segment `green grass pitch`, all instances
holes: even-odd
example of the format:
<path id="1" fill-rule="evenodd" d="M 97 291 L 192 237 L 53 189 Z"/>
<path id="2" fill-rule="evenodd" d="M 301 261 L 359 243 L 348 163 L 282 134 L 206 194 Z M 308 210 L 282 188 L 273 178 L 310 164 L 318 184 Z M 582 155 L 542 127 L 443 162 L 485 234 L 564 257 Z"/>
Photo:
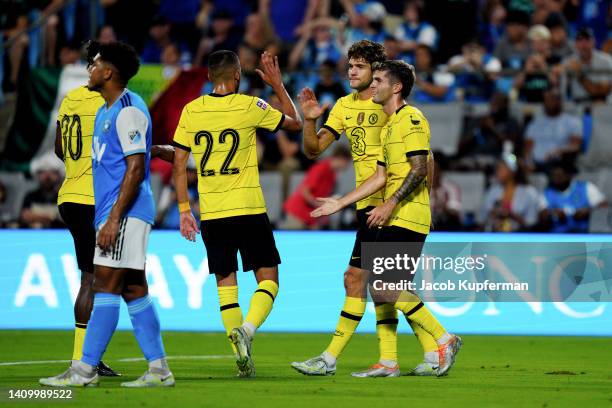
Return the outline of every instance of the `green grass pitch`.
<path id="1" fill-rule="evenodd" d="M 37 388 L 37 378 L 58 374 L 66 368 L 66 363 L 38 363 L 42 361 L 66 359 L 70 357 L 72 346 L 72 331 L 0 331 L 0 405 L 30 406 L 145 407 L 185 408 L 190 406 L 209 407 L 430 407 L 576 407 L 587 408 L 612 406 L 612 347 L 609 338 L 481 336 L 464 336 L 464 346 L 450 375 L 444 378 L 424 378 L 404 377 L 388 379 L 358 379 L 350 377 L 350 372 L 362 369 L 374 362 L 377 356 L 376 336 L 360 334 L 355 336 L 339 362 L 337 374 L 332 377 L 307 377 L 294 372 L 289 365 L 291 361 L 309 358 L 320 352 L 328 344 L 330 334 L 302 334 L 258 333 L 254 343 L 254 358 L 258 377 L 253 379 L 239 379 L 235 377 L 236 370 L 225 335 L 217 333 L 167 332 L 163 335 L 170 364 L 178 382 L 174 389 L 125 390 L 119 387 L 120 379 L 103 378 L 100 387 L 74 391 L 72 401 L 8 401 L 8 389 Z M 116 332 L 104 360 L 130 380 L 138 376 L 147 368 L 144 361 L 132 360 L 142 356 L 131 332 Z M 399 338 L 400 364 L 405 371 L 418 362 L 421 354 L 414 336 L 403 334 Z M 11 362 L 35 362 L 31 364 L 7 365 Z"/>

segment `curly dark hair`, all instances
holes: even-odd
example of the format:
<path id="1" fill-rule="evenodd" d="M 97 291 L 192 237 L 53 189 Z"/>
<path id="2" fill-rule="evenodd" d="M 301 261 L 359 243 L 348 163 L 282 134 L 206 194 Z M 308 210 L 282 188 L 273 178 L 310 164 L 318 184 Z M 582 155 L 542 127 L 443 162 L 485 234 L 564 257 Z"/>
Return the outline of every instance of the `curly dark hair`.
<path id="1" fill-rule="evenodd" d="M 383 45 L 369 40 L 361 40 L 352 44 L 348 51 L 348 59 L 362 59 L 371 65 L 378 62 L 384 62 L 387 58 L 386 51 Z"/>
<path id="2" fill-rule="evenodd" d="M 387 75 L 393 83 L 401 82 L 402 86 L 401 96 L 405 99 L 409 96 L 414 85 L 415 79 L 415 70 L 413 66 L 401 60 L 387 60 L 385 61 L 374 64 L 373 71 L 381 71 L 386 72 Z"/>
<path id="3" fill-rule="evenodd" d="M 95 56 L 99 54 L 101 59 L 105 62 L 112 64 L 117 70 L 121 81 L 123 85 L 127 85 L 130 79 L 135 76 L 139 69 L 140 63 L 138 55 L 132 46 L 122 42 L 114 42 L 106 44 L 102 44 L 96 41 L 90 41 L 87 45 L 87 61 L 88 65 L 93 64 Z"/>

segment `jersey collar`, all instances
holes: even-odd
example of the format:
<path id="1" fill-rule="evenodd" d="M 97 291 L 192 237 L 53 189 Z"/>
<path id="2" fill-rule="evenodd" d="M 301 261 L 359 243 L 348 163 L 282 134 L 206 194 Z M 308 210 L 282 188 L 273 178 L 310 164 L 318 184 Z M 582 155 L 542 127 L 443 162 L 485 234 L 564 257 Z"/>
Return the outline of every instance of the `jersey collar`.
<path id="1" fill-rule="evenodd" d="M 235 94 L 234 92 L 231 92 L 227 94 L 220 94 L 216 93 L 212 92 L 214 93 L 210 93 L 207 95 L 214 97 L 223 97 Z"/>

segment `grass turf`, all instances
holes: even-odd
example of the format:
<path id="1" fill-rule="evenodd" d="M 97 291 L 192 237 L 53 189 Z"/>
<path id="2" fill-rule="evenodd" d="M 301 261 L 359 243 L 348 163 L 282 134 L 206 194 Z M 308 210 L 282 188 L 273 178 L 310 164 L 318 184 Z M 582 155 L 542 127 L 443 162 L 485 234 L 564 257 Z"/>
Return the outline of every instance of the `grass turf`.
<path id="1" fill-rule="evenodd" d="M 131 332 L 116 332 L 103 360 L 124 374 L 124 378 L 102 378 L 100 387 L 74 391 L 72 401 L 35 400 L 14 402 L 18 407 L 56 405 L 98 407 L 126 406 L 183 408 L 190 406 L 221 407 L 312 407 L 379 406 L 496 407 L 596 407 L 612 405 L 612 349 L 609 338 L 477 336 L 464 336 L 464 346 L 450 375 L 444 378 L 424 378 L 406 377 L 387 379 L 358 379 L 350 377 L 350 372 L 362 369 L 374 362 L 378 355 L 375 335 L 356 335 L 339 362 L 337 374 L 332 377 L 307 377 L 294 372 L 288 363 L 313 357 L 326 346 L 330 338 L 329 334 L 302 334 L 258 333 L 253 350 L 258 377 L 253 379 L 239 379 L 235 377 L 236 370 L 225 336 L 219 333 L 165 332 L 164 337 L 167 355 L 178 357 L 169 361 L 178 383 L 174 389 L 121 389 L 119 382 L 140 376 L 146 367 L 145 361 L 128 361 L 122 360 L 142 356 Z M 66 331 L 0 331 L 0 362 L 58 360 L 70 357 L 73 333 Z M 8 389 L 38 388 L 37 378 L 58 374 L 66 368 L 66 363 L 45 363 L 26 365 L 0 365 L 0 405 L 13 402 L 7 399 Z M 410 335 L 401 335 L 399 341 L 400 363 L 404 371 L 419 362 L 420 352 L 417 341 Z M 180 356 L 202 356 L 198 358 L 184 358 Z"/>

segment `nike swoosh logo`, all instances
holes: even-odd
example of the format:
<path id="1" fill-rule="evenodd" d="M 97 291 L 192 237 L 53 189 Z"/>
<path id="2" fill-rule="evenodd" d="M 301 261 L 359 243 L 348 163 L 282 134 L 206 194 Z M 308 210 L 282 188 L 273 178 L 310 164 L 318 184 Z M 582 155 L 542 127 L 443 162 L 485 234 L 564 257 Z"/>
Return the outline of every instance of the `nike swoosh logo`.
<path id="1" fill-rule="evenodd" d="M 350 117 L 345 117 L 345 120 L 349 120 L 353 117 L 348 116 Z"/>
<path id="2" fill-rule="evenodd" d="M 360 257 L 351 257 L 351 260 L 358 259 L 360 259 Z"/>

